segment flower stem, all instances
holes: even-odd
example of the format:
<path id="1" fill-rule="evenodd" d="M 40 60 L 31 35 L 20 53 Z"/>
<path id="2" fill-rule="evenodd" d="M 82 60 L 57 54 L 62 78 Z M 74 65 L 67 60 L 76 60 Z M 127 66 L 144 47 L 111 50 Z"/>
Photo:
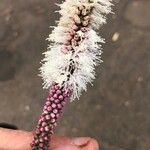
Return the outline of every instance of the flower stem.
<path id="1" fill-rule="evenodd" d="M 64 107 L 66 103 L 69 99 L 70 98 L 70 94 L 71 92 L 67 89 L 63 89 L 65 88 L 61 87 L 56 83 L 50 87 L 48 96 L 45 103 L 43 110 L 42 115 L 41 115 L 34 133 L 34 138 L 31 144 L 31 146 L 32 150 L 48 150 L 49 145 L 51 138 L 52 133 L 53 135 L 54 130 L 57 125 L 58 119 L 63 110 Z"/>

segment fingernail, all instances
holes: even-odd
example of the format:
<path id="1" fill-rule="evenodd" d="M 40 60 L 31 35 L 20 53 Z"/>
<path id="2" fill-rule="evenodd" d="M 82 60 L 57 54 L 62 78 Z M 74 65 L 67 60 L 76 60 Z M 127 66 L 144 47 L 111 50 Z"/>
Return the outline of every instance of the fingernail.
<path id="1" fill-rule="evenodd" d="M 71 140 L 71 144 L 75 145 L 76 146 L 86 146 L 88 143 L 90 139 L 91 138 L 85 137 L 80 137 L 78 138 L 74 138 Z"/>

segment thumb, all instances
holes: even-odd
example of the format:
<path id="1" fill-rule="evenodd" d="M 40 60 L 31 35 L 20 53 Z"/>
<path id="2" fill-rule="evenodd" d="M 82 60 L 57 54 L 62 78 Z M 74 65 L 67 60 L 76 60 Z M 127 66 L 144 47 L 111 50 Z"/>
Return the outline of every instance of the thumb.
<path id="1" fill-rule="evenodd" d="M 50 149 L 61 150 L 81 150 L 79 149 L 86 150 L 99 150 L 99 148 L 98 143 L 94 139 L 87 137 L 70 138 L 68 138 L 70 137 L 52 137 L 51 143 L 50 145 Z"/>

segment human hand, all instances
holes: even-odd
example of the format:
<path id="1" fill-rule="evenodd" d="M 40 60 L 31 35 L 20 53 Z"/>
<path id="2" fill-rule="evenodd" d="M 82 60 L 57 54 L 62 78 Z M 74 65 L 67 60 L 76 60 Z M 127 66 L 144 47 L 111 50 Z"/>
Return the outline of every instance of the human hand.
<path id="1" fill-rule="evenodd" d="M 71 138 L 65 137 L 53 137 L 51 142 L 51 146 L 50 149 L 53 150 L 99 150 L 99 147 L 97 141 L 94 139 L 86 137 Z"/>
<path id="2" fill-rule="evenodd" d="M 30 144 L 33 139 L 33 135 L 31 132 L 27 132 L 18 130 L 12 130 L 4 129 L 0 128 L 0 140 L 1 138 L 0 146 L 0 150 L 30 150 Z M 82 138 L 75 138 L 63 137 L 53 136 L 51 140 L 50 147 L 49 149 L 52 150 L 99 150 L 99 147 L 97 141 L 91 138 L 86 137 Z"/>

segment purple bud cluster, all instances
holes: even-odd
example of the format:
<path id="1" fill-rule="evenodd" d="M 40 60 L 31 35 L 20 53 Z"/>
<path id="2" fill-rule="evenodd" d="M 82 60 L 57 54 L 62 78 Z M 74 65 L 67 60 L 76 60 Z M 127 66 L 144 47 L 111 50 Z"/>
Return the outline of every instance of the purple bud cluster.
<path id="1" fill-rule="evenodd" d="M 47 96 L 46 102 L 43 109 L 43 112 L 38 122 L 38 124 L 35 130 L 34 137 L 34 139 L 31 145 L 32 150 L 46 150 L 48 149 L 51 136 L 53 134 L 54 130 L 57 125 L 57 122 L 60 115 L 61 114 L 64 107 L 67 101 L 70 97 L 71 93 L 69 90 L 65 89 L 65 90 L 57 84 L 56 83 L 52 85 L 49 91 L 48 98 Z"/>

